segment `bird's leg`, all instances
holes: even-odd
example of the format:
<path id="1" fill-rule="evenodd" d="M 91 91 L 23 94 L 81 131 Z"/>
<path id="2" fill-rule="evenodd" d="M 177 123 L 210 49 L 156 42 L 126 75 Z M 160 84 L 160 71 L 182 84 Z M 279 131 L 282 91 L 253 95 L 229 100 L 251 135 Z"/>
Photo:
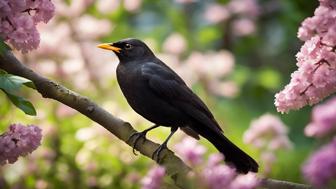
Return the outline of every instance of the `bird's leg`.
<path id="1" fill-rule="evenodd" d="M 138 154 L 135 151 L 136 144 L 138 143 L 139 139 L 143 138 L 144 139 L 145 139 L 147 132 L 160 126 L 160 125 L 155 124 L 155 125 L 149 128 L 144 130 L 141 132 L 136 132 L 131 135 L 128 139 L 129 140 L 131 140 L 134 136 L 135 138 L 132 148 L 133 146 L 133 152 L 136 156 Z"/>
<path id="2" fill-rule="evenodd" d="M 155 150 L 152 155 L 152 159 L 157 160 L 158 163 L 160 159 L 160 154 L 163 149 L 167 148 L 167 144 L 170 139 L 176 131 L 177 131 L 178 127 L 172 127 L 171 130 L 171 132 L 167 138 L 158 148 L 158 149 Z M 156 159 L 154 158 L 157 157 Z"/>

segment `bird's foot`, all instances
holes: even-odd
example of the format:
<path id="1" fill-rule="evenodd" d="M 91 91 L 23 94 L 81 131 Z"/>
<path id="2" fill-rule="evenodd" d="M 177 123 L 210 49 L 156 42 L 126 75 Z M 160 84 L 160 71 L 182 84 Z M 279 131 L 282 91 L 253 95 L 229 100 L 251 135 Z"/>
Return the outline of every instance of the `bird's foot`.
<path id="1" fill-rule="evenodd" d="M 131 135 L 128 140 L 132 140 L 130 139 L 135 138 L 134 141 L 133 145 L 132 146 L 133 150 L 133 154 L 136 155 L 137 155 L 136 151 L 135 151 L 136 149 L 135 148 L 140 139 L 143 139 L 143 143 L 145 140 L 147 132 L 143 131 L 144 132 L 136 132 Z"/>
<path id="2" fill-rule="evenodd" d="M 167 145 L 165 143 L 161 145 L 153 152 L 152 157 L 152 159 L 158 162 L 160 162 L 160 155 L 162 151 L 162 150 L 167 149 Z"/>

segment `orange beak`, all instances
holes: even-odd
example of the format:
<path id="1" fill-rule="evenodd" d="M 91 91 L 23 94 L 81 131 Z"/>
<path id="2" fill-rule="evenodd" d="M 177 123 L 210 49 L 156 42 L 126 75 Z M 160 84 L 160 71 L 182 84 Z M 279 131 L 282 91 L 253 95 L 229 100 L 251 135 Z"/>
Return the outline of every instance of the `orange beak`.
<path id="1" fill-rule="evenodd" d="M 121 49 L 121 48 L 113 46 L 111 43 L 102 43 L 104 44 L 100 44 L 96 47 L 100 48 L 113 51 L 113 52 L 120 53 Z"/>

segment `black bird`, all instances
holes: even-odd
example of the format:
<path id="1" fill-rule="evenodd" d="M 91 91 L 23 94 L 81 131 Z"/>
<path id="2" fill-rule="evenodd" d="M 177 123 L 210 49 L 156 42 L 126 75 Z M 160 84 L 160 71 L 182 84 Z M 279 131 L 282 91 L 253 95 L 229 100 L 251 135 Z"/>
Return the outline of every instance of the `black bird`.
<path id="1" fill-rule="evenodd" d="M 212 114 L 207 107 L 202 101 L 185 83 L 175 72 L 155 56 L 146 44 L 140 40 L 131 38 L 129 39 L 124 39 L 114 43 L 109 43 L 98 45 L 99 48 L 111 50 L 116 54 L 120 62 L 117 68 L 117 79 L 121 89 L 129 104 L 136 112 L 155 124 L 155 125 L 143 131 L 135 134 L 130 137 L 136 137 L 133 148 L 139 139 L 145 136 L 147 132 L 157 127 L 162 126 L 171 127 L 171 133 L 163 143 L 153 154 L 153 158 L 159 158 L 161 150 L 167 147 L 167 143 L 171 137 L 179 128 L 189 135 L 199 140 L 198 134 L 210 141 L 225 157 L 225 161 L 234 165 L 239 173 L 258 172 L 258 165 L 255 160 L 240 149 L 224 136 L 222 130 Z"/>

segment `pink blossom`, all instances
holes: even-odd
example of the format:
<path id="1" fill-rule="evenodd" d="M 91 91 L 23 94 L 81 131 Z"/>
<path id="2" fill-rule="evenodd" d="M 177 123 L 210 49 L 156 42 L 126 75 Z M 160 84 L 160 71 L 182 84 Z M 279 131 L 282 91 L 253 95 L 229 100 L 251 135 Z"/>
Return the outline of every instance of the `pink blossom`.
<path id="1" fill-rule="evenodd" d="M 235 20 L 233 23 L 233 34 L 237 36 L 246 36 L 251 34 L 255 32 L 256 28 L 255 23 L 254 21 L 248 18 L 242 18 Z"/>
<path id="2" fill-rule="evenodd" d="M 292 144 L 287 135 L 288 130 L 285 124 L 281 121 L 279 117 L 266 113 L 257 119 L 252 121 L 248 130 L 244 134 L 243 138 L 245 143 L 248 143 L 253 145 L 257 148 L 261 150 L 261 157 L 264 169 L 264 174 L 268 174 L 271 170 L 273 164 L 276 160 L 276 156 L 274 154 L 275 151 L 281 149 L 288 149 L 292 148 Z"/>
<path id="3" fill-rule="evenodd" d="M 221 163 L 223 163 L 224 157 L 221 153 L 217 153 L 211 154 L 206 162 L 202 161 L 203 155 L 205 149 L 202 145 L 198 145 L 196 140 L 192 140 L 191 138 L 185 138 L 180 144 L 176 145 L 176 150 L 178 154 L 183 153 L 188 153 L 192 154 L 185 158 L 185 155 L 182 156 L 183 159 L 191 159 L 197 163 L 192 164 L 193 166 L 197 165 L 197 168 L 192 171 L 189 175 L 191 179 L 198 179 L 192 181 L 198 183 L 205 188 L 210 189 L 252 189 L 257 188 L 261 180 L 257 178 L 256 175 L 250 173 L 244 176 L 237 174 L 236 169 Z M 202 153 L 195 153 L 196 151 L 200 151 Z M 195 157 L 197 157 L 197 161 L 195 161 Z"/>
<path id="4" fill-rule="evenodd" d="M 287 128 L 281 120 L 277 117 L 273 115 L 269 114 L 264 114 L 259 118 L 251 122 L 250 127 L 244 134 L 244 142 L 252 144 L 258 148 L 266 148 L 274 150 L 281 149 L 287 149 L 291 147 L 291 143 L 288 138 L 287 136 L 287 132 L 288 132 Z"/>
<path id="5" fill-rule="evenodd" d="M 131 172 L 126 175 L 126 179 L 129 183 L 134 184 L 138 184 L 141 178 L 141 176 L 138 172 L 134 171 L 132 172 Z"/>
<path id="6" fill-rule="evenodd" d="M 324 98 L 329 95 L 336 91 L 336 63 L 335 58 L 336 54 L 332 50 L 331 48 L 327 47 L 321 43 L 320 38 L 317 36 L 312 38 L 303 45 L 300 52 L 297 54 L 298 66 L 299 66 L 298 70 L 293 73 L 290 83 L 286 86 L 284 90 L 280 92 L 275 95 L 275 104 L 278 111 L 282 112 L 286 112 L 292 109 L 298 109 L 308 104 L 311 105 L 317 103 Z"/>
<path id="7" fill-rule="evenodd" d="M 236 97 L 239 92 L 239 88 L 237 84 L 233 81 L 226 81 L 212 80 L 214 81 L 210 81 L 207 87 L 208 87 L 207 89 L 214 94 L 220 96 L 228 97 L 231 98 Z"/>
<path id="8" fill-rule="evenodd" d="M 5 15 L 10 13 L 11 11 L 11 6 L 10 8 L 8 0 L 4 0 L 0 1 L 0 17 L 6 16 Z"/>
<path id="9" fill-rule="evenodd" d="M 155 166 L 157 167 L 153 167 L 148 173 L 141 181 L 142 187 L 142 189 L 160 189 L 161 184 L 164 176 L 165 174 L 165 168 L 160 166 Z"/>
<path id="10" fill-rule="evenodd" d="M 76 20 L 75 28 L 76 32 L 77 35 L 82 39 L 96 39 L 105 35 L 111 32 L 112 26 L 109 20 L 99 19 L 96 18 L 92 16 L 85 14 L 87 15 L 83 15 Z M 96 29 L 99 28 L 99 30 Z"/>
<path id="11" fill-rule="evenodd" d="M 204 15 L 205 19 L 211 23 L 218 23 L 224 21 L 229 18 L 230 14 L 226 7 L 226 6 L 218 4 L 212 4 L 207 7 Z"/>
<path id="12" fill-rule="evenodd" d="M 231 189 L 253 189 L 259 186 L 261 180 L 257 178 L 256 174 L 249 172 L 248 174 L 244 175 L 238 175 L 231 183 L 229 187 Z"/>
<path id="13" fill-rule="evenodd" d="M 13 124 L 9 126 L 9 131 L 5 132 L 4 134 L 0 135 L 0 164 L 10 163 L 14 163 L 17 160 L 19 156 L 24 156 L 33 151 L 40 145 L 41 140 L 42 136 L 41 133 L 41 129 L 33 125 L 25 126 L 24 126 L 20 124 Z"/>
<path id="14" fill-rule="evenodd" d="M 307 180 L 315 186 L 318 187 L 322 187 L 327 185 L 329 181 L 333 180 L 336 176 L 336 139 L 334 139 L 331 143 L 323 147 L 312 155 L 304 165 L 302 169 L 304 175 Z"/>
<path id="15" fill-rule="evenodd" d="M 279 112 L 287 112 L 292 109 L 298 109 L 306 105 L 312 105 L 317 103 L 324 98 L 335 92 L 336 92 L 336 54 L 334 50 L 336 45 L 336 9 L 334 1 L 326 0 L 320 0 L 320 6 L 316 9 L 313 17 L 307 18 L 303 21 L 298 33 L 298 37 L 305 42 L 301 49 L 297 54 L 297 62 L 298 70 L 292 74 L 290 83 L 280 92 L 275 95 L 275 105 Z"/>
<path id="16" fill-rule="evenodd" d="M 244 16 L 252 18 L 257 17 L 260 11 L 260 10 L 259 6 L 256 0 L 231 0 L 228 5 L 228 11 L 229 9 L 231 13 L 236 14 L 244 15 Z"/>
<path id="17" fill-rule="evenodd" d="M 327 7 L 328 6 L 335 8 L 336 8 L 336 2 L 333 0 L 319 0 L 321 4 L 322 5 Z"/>
<path id="18" fill-rule="evenodd" d="M 202 79 L 208 80 L 221 78 L 222 77 L 231 73 L 234 67 L 235 61 L 234 57 L 231 52 L 223 50 L 216 53 L 214 52 L 210 52 L 205 54 L 198 52 L 194 52 L 189 56 L 185 62 L 185 64 L 189 65 L 199 76 Z"/>
<path id="19" fill-rule="evenodd" d="M 36 7 L 31 7 L 29 8 L 33 8 L 37 9 L 36 14 L 33 16 L 34 20 L 36 23 L 42 21 L 46 23 L 52 18 L 55 11 L 55 7 L 51 1 L 52 0 L 41 0 L 36 2 L 39 2 L 34 6 Z"/>
<path id="20" fill-rule="evenodd" d="M 293 145 L 290 140 L 289 140 L 287 135 L 280 135 L 275 137 L 270 141 L 269 145 L 268 143 L 268 148 L 271 150 L 286 149 L 290 149 L 294 146 Z"/>
<path id="21" fill-rule="evenodd" d="M 38 189 L 45 189 L 49 188 L 51 184 L 47 181 L 46 180 L 38 179 L 37 181 L 36 179 L 35 188 Z"/>
<path id="22" fill-rule="evenodd" d="M 178 55 L 182 53 L 186 50 L 187 46 L 187 43 L 185 39 L 181 34 L 177 33 L 173 33 L 164 41 L 163 45 L 163 49 L 164 51 L 172 54 L 176 54 Z"/>
<path id="23" fill-rule="evenodd" d="M 260 9 L 256 0 L 231 0 L 228 4 L 224 5 L 214 3 L 209 5 L 206 9 L 204 15 L 205 20 L 215 24 L 225 21 L 230 18 L 238 17 L 239 20 L 233 19 L 233 33 L 239 36 L 243 36 L 248 35 L 254 32 L 256 27 L 255 26 L 255 20 L 259 14 Z"/>
<path id="24" fill-rule="evenodd" d="M 177 154 L 181 156 L 182 160 L 183 159 L 192 165 L 196 165 L 202 162 L 202 155 L 205 153 L 206 149 L 202 146 L 197 144 L 197 141 L 189 137 L 184 139 L 179 143 L 175 145 L 175 150 Z"/>
<path id="25" fill-rule="evenodd" d="M 72 2 L 68 3 L 62 0 L 54 0 L 55 2 L 56 7 L 57 15 L 59 15 L 67 17 L 72 18 L 80 16 L 94 1 L 92 0 L 70 1 Z"/>
<path id="26" fill-rule="evenodd" d="M 207 166 L 208 167 L 213 167 L 219 165 L 224 159 L 224 158 L 223 154 L 219 153 L 214 153 L 216 154 L 211 154 L 208 159 Z"/>
<path id="27" fill-rule="evenodd" d="M 11 20 L 11 24 L 13 24 L 13 31 L 7 34 L 8 40 L 15 48 L 21 50 L 22 52 L 26 52 L 37 48 L 39 43 L 40 38 L 34 22 L 33 18 L 30 17 L 25 15 L 20 15 L 22 16 L 15 17 Z"/>
<path id="28" fill-rule="evenodd" d="M 235 170 L 230 167 L 226 165 L 220 164 L 219 164 L 215 166 L 212 165 L 203 169 L 201 174 L 203 179 L 202 179 L 205 185 L 210 189 L 221 189 L 225 188 L 230 184 L 232 180 L 236 175 L 236 174 Z"/>
<path id="29" fill-rule="evenodd" d="M 336 131 L 336 97 L 333 97 L 333 98 L 320 105 L 315 106 L 313 110 L 312 111 L 312 119 L 311 123 L 308 124 L 305 129 L 305 134 L 308 136 L 322 137 L 330 134 Z"/>
<path id="30" fill-rule="evenodd" d="M 124 6 L 127 11 L 132 12 L 136 12 L 140 8 L 142 4 L 142 0 L 124 0 Z"/>
<path id="31" fill-rule="evenodd" d="M 67 56 L 69 52 L 69 48 L 67 47 L 73 47 L 72 40 L 70 40 L 70 27 L 66 24 L 64 22 L 57 25 L 53 22 L 49 24 L 39 28 L 41 32 L 41 38 L 40 49 L 39 47 L 36 51 L 35 50 L 33 55 L 40 57 L 38 58 L 49 59 L 50 61 L 50 55 L 61 57 L 63 58 Z M 59 48 L 59 43 L 62 43 L 66 48 Z"/>
<path id="32" fill-rule="evenodd" d="M 263 170 L 264 168 L 263 172 L 265 176 L 266 175 L 270 173 L 272 169 L 272 167 L 274 163 L 277 159 L 275 153 L 272 151 L 265 151 L 263 152 L 262 152 L 260 157 L 261 161 L 263 164 Z"/>
<path id="33" fill-rule="evenodd" d="M 207 187 L 205 188 L 212 189 L 252 189 L 256 188 L 259 184 L 259 180 L 255 174 L 249 173 L 246 175 L 240 175 L 236 173 L 235 169 L 232 168 L 226 165 L 221 164 L 224 158 L 222 154 L 217 153 L 209 155 L 208 161 L 205 167 L 201 170 L 200 175 L 202 184 Z"/>
<path id="34" fill-rule="evenodd" d="M 334 20 L 336 16 L 335 11 L 336 8 L 332 6 L 328 6 L 331 1 L 328 3 L 321 3 L 319 7 L 315 10 L 314 15 L 315 16 L 307 18 L 303 21 L 298 33 L 298 36 L 301 40 L 306 41 L 308 40 L 317 34 L 323 38 L 324 38 L 325 35 L 330 35 L 330 33 L 334 33 L 335 31 L 335 23 L 332 21 Z M 332 44 L 327 44 L 333 46 L 336 44 L 334 44 L 330 43 Z"/>
<path id="35" fill-rule="evenodd" d="M 106 14 L 108 14 L 115 11 L 119 7 L 120 3 L 121 0 L 105 1 L 107 0 L 98 0 L 96 5 L 98 10 L 99 10 L 99 12 Z"/>
<path id="36" fill-rule="evenodd" d="M 33 1 L 29 0 L 25 1 L 19 0 L 14 0 L 10 1 L 2 0 L 0 3 L 0 37 L 12 44 L 15 48 L 25 53 L 38 47 L 40 41 L 40 37 L 36 27 L 37 24 L 42 21 L 47 22 L 51 19 L 54 13 L 54 6 L 50 0 L 37 0 Z"/>

